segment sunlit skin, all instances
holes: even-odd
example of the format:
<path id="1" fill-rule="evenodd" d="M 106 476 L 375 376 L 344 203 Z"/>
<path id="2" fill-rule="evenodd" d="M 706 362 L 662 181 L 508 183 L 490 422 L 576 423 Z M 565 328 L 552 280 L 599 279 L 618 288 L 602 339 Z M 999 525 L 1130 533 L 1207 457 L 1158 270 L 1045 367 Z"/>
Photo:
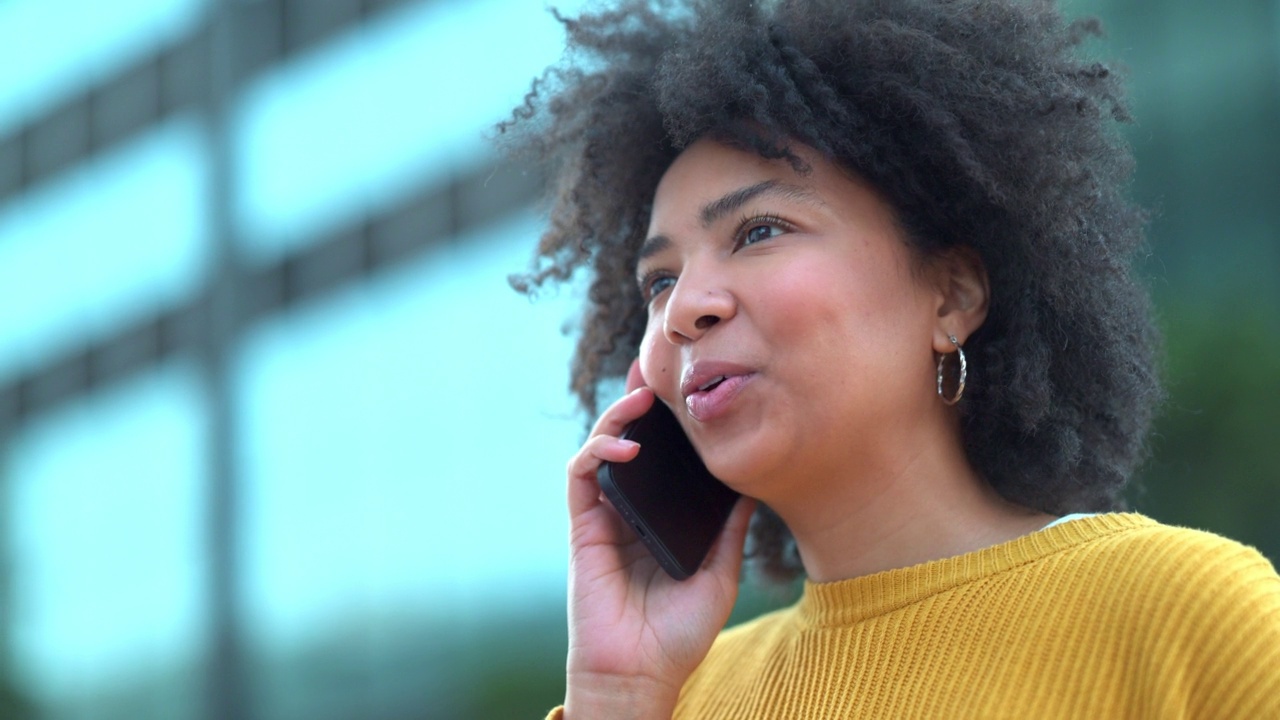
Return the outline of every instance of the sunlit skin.
<path id="1" fill-rule="evenodd" d="M 812 168 L 800 174 L 789 165 L 702 139 L 685 150 L 665 173 L 655 193 L 651 222 L 636 273 L 650 313 L 639 356 L 627 378 L 628 394 L 606 409 L 567 469 L 571 534 L 568 679 L 565 718 L 669 718 L 682 685 L 708 651 L 735 601 L 747 523 L 756 498 L 776 509 L 796 537 L 807 575 L 816 582 L 843 579 L 968 552 L 1032 532 L 1052 519 L 1002 501 L 972 470 L 962 450 L 956 409 L 940 402 L 934 384 L 937 358 L 955 352 L 948 335 L 963 343 L 984 321 L 990 290 L 977 256 L 961 249 L 922 261 L 908 249 L 891 209 L 871 187 L 808 149 L 796 148 Z M 594 476 L 602 461 L 627 462 L 638 448 L 617 435 L 655 401 L 671 406 L 712 472 L 745 495 L 700 571 L 684 583 L 669 579 L 602 497 Z"/>

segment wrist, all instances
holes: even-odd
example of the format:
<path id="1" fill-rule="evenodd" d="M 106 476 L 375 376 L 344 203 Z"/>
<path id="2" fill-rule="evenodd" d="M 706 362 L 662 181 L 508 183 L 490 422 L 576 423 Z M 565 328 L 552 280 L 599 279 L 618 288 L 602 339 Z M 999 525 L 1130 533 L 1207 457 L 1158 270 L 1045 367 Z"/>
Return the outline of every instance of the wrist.
<path id="1" fill-rule="evenodd" d="M 606 718 L 613 720 L 670 720 L 680 690 L 648 678 L 590 675 L 568 678 L 563 720 L 596 720 Z"/>

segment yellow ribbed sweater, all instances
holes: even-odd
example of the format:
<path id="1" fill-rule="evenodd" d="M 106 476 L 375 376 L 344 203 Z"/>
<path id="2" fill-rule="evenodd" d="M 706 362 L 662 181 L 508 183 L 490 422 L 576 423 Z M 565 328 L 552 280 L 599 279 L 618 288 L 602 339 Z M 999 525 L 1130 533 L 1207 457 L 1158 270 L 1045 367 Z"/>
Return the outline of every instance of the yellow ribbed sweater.
<path id="1" fill-rule="evenodd" d="M 1166 526 L 1136 514 L 1110 514 L 1070 521 L 978 552 L 833 583 L 807 583 L 799 603 L 723 632 L 684 688 L 674 715 L 676 719 L 957 718 L 1280 718 L 1280 579 L 1269 562 L 1253 549 L 1209 533 Z"/>

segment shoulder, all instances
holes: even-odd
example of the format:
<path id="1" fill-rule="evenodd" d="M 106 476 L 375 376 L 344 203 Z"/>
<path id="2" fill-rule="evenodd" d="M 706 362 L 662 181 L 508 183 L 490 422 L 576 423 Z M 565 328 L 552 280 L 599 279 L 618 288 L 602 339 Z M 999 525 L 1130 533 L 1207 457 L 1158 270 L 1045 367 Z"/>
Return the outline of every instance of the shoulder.
<path id="1" fill-rule="evenodd" d="M 1149 666 L 1171 684 L 1163 689 L 1172 697 L 1185 696 L 1185 708 L 1199 708 L 1197 715 L 1223 717 L 1271 717 L 1280 712 L 1280 578 L 1269 560 L 1253 548 L 1209 532 L 1165 525 L 1147 519 L 1143 524 L 1101 540 L 1096 557 L 1089 558 L 1090 565 L 1110 566 L 1088 574 L 1097 582 L 1094 611 L 1105 614 L 1114 607 L 1126 622 L 1111 630 L 1129 635 Z"/>
<path id="2" fill-rule="evenodd" d="M 794 605 L 769 612 L 725 629 L 718 635 L 713 646 L 713 651 L 720 652 L 736 647 L 760 644 L 763 639 L 787 633 L 794 625 L 796 609 Z"/>
<path id="3" fill-rule="evenodd" d="M 1255 549 L 1211 532 L 1168 525 L 1138 515 L 1122 515 L 1117 518 L 1112 532 L 1099 532 L 1092 541 L 1077 545 L 1064 559 L 1129 584 L 1175 583 L 1175 587 L 1213 592 L 1253 587 L 1263 592 L 1280 592 L 1280 579 L 1270 561 Z M 1100 524 L 1107 521 L 1105 516 L 1097 519 Z"/>
<path id="4" fill-rule="evenodd" d="M 1280 579 L 1270 561 L 1255 549 L 1211 532 L 1163 524 L 1139 515 L 1115 515 L 1079 520 L 1043 532 L 1058 532 L 1059 537 L 1077 533 L 1079 541 L 1065 542 L 1063 549 L 1037 570 L 1056 581 L 1048 584 L 1061 592 L 1116 609 L 1127 608 L 1132 621 L 1144 616 L 1147 621 L 1176 619 L 1183 624 L 1198 618 L 1208 625 L 1223 617 L 1261 617 L 1280 629 Z"/>
<path id="5" fill-rule="evenodd" d="M 786 645 L 797 631 L 796 606 L 792 605 L 756 617 L 721 631 L 704 659 L 686 685 L 686 692 L 692 686 L 708 682 L 713 684 L 723 681 L 723 677 L 738 675 L 743 668 L 757 668 L 763 666 L 780 645 Z"/>

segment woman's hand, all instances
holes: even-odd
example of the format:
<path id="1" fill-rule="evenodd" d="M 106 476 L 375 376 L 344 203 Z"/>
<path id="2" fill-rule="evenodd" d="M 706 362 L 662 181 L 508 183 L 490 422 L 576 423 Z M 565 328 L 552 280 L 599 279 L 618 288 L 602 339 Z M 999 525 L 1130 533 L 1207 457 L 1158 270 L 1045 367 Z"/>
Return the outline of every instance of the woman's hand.
<path id="1" fill-rule="evenodd" d="M 704 657 L 726 621 L 736 598 L 745 536 L 754 501 L 743 498 L 738 503 L 700 571 L 684 581 L 675 581 L 663 571 L 635 534 L 601 495 L 596 474 L 602 462 L 627 462 L 636 456 L 640 446 L 618 438 L 625 426 L 645 413 L 656 399 L 651 390 L 644 387 L 637 363 L 633 363 L 627 382 L 628 394 L 609 407 L 600 417 L 586 442 L 568 464 L 568 499 L 571 534 L 569 621 L 570 634 L 565 720 L 600 718 L 669 718 L 682 685 Z"/>

